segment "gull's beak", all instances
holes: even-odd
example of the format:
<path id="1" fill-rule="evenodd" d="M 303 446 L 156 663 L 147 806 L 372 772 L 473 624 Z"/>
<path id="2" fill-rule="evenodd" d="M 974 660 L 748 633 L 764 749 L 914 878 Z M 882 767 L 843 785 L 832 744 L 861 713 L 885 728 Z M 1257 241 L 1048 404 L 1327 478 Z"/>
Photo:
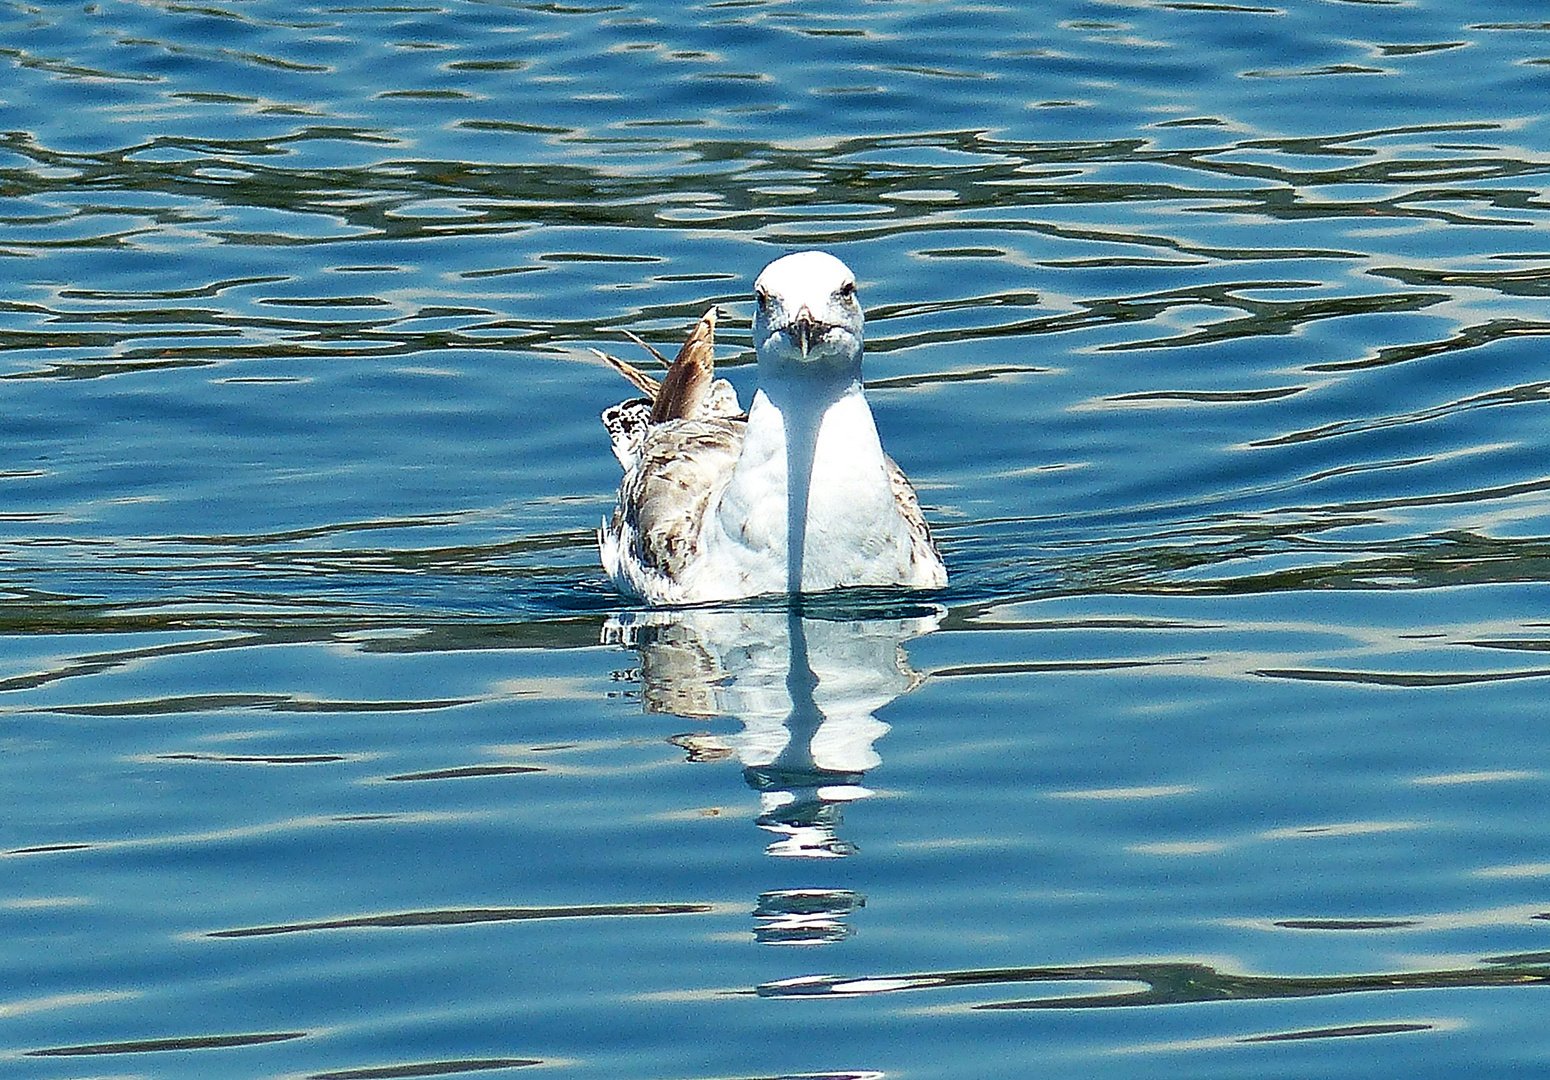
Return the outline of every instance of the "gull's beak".
<path id="1" fill-rule="evenodd" d="M 813 342 L 818 323 L 809 308 L 805 305 L 798 310 L 792 325 L 792 330 L 804 360 L 806 360 Z"/>

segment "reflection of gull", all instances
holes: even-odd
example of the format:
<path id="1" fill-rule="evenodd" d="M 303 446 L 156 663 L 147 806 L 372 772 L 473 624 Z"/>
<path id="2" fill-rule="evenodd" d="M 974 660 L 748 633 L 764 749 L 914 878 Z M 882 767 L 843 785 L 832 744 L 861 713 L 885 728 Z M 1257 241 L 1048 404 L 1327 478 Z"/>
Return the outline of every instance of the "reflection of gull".
<path id="1" fill-rule="evenodd" d="M 870 794 L 861 784 L 865 772 L 880 763 L 872 744 L 889 728 L 872 714 L 919 683 L 901 646 L 904 641 L 933 631 L 940 615 L 845 622 L 803 617 L 797 611 L 693 610 L 627 613 L 611 619 L 605 637 L 638 650 L 647 711 L 701 718 L 724 716 L 740 720 L 744 730 L 733 736 L 687 735 L 675 739 L 700 760 L 734 752 L 743 764 L 745 780 L 761 794 L 760 826 L 781 838 L 769 848 L 770 854 L 829 857 L 849 854 L 852 846 L 836 837 L 840 805 Z"/>
<path id="2" fill-rule="evenodd" d="M 729 383 L 711 378 L 715 309 L 702 319 L 661 383 L 619 361 L 610 361 L 649 396 L 611 407 L 602 415 L 624 472 L 616 511 L 599 536 L 603 564 L 620 590 L 652 603 L 673 604 L 722 600 L 779 592 L 815 592 L 848 585 L 895 585 L 940 589 L 947 575 L 908 479 L 883 450 L 861 384 L 863 318 L 852 273 L 834 256 L 810 251 L 784 257 L 766 267 L 755 283 L 754 337 L 761 385 L 745 419 Z"/>

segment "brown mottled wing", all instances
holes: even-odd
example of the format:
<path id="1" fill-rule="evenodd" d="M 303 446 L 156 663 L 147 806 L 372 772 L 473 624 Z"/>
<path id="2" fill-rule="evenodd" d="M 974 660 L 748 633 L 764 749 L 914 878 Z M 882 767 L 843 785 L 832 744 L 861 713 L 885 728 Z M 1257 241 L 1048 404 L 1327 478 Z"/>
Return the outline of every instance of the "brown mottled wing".
<path id="1" fill-rule="evenodd" d="M 713 349 L 717 309 L 713 306 L 702 317 L 668 369 L 655 399 L 651 422 L 657 424 L 676 419 L 687 419 L 695 416 L 709 391 L 714 371 Z"/>
<path id="2" fill-rule="evenodd" d="M 679 420 L 650 427 L 641 446 L 637 467 L 626 476 L 612 530 L 617 535 L 625 525 L 633 536 L 636 555 L 642 563 L 676 581 L 699 552 L 702 528 L 711 498 L 723 488 L 737 459 L 746 426 L 745 422 L 730 419 Z"/>
<path id="3" fill-rule="evenodd" d="M 942 566 L 942 560 L 931 534 L 929 526 L 921 510 L 913 487 L 901 469 L 891 458 L 885 455 L 885 461 L 893 494 L 900 513 L 906 523 L 911 535 L 911 562 L 917 566 L 926 563 Z M 946 584 L 944 574 L 942 584 Z"/>

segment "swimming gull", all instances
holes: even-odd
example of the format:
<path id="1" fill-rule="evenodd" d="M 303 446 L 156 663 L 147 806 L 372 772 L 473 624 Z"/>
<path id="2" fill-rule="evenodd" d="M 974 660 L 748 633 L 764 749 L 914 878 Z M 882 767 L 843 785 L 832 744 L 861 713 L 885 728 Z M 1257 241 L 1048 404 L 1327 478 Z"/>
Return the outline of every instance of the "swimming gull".
<path id="1" fill-rule="evenodd" d="M 946 571 L 909 480 L 883 450 L 861 382 L 863 322 L 854 275 L 838 258 L 810 250 L 777 259 L 756 279 L 753 336 L 758 362 L 758 390 L 745 416 L 730 383 L 713 377 L 715 307 L 704 315 L 660 382 L 620 360 L 598 353 L 647 395 L 611 407 L 601 415 L 624 473 L 613 517 L 599 531 L 600 556 L 610 578 L 622 592 L 654 605 L 721 601 L 772 593 L 810 593 L 846 586 L 903 586 L 931 590 L 946 586 Z"/>

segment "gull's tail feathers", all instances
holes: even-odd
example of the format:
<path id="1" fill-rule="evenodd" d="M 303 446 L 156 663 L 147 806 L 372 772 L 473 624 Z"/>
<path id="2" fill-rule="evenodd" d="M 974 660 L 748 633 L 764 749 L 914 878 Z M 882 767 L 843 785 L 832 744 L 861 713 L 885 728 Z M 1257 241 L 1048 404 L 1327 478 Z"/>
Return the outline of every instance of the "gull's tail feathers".
<path id="1" fill-rule="evenodd" d="M 634 398 L 605 409 L 600 417 L 609 435 L 612 451 L 627 474 L 637 465 L 649 426 L 652 403 L 648 398 Z"/>

